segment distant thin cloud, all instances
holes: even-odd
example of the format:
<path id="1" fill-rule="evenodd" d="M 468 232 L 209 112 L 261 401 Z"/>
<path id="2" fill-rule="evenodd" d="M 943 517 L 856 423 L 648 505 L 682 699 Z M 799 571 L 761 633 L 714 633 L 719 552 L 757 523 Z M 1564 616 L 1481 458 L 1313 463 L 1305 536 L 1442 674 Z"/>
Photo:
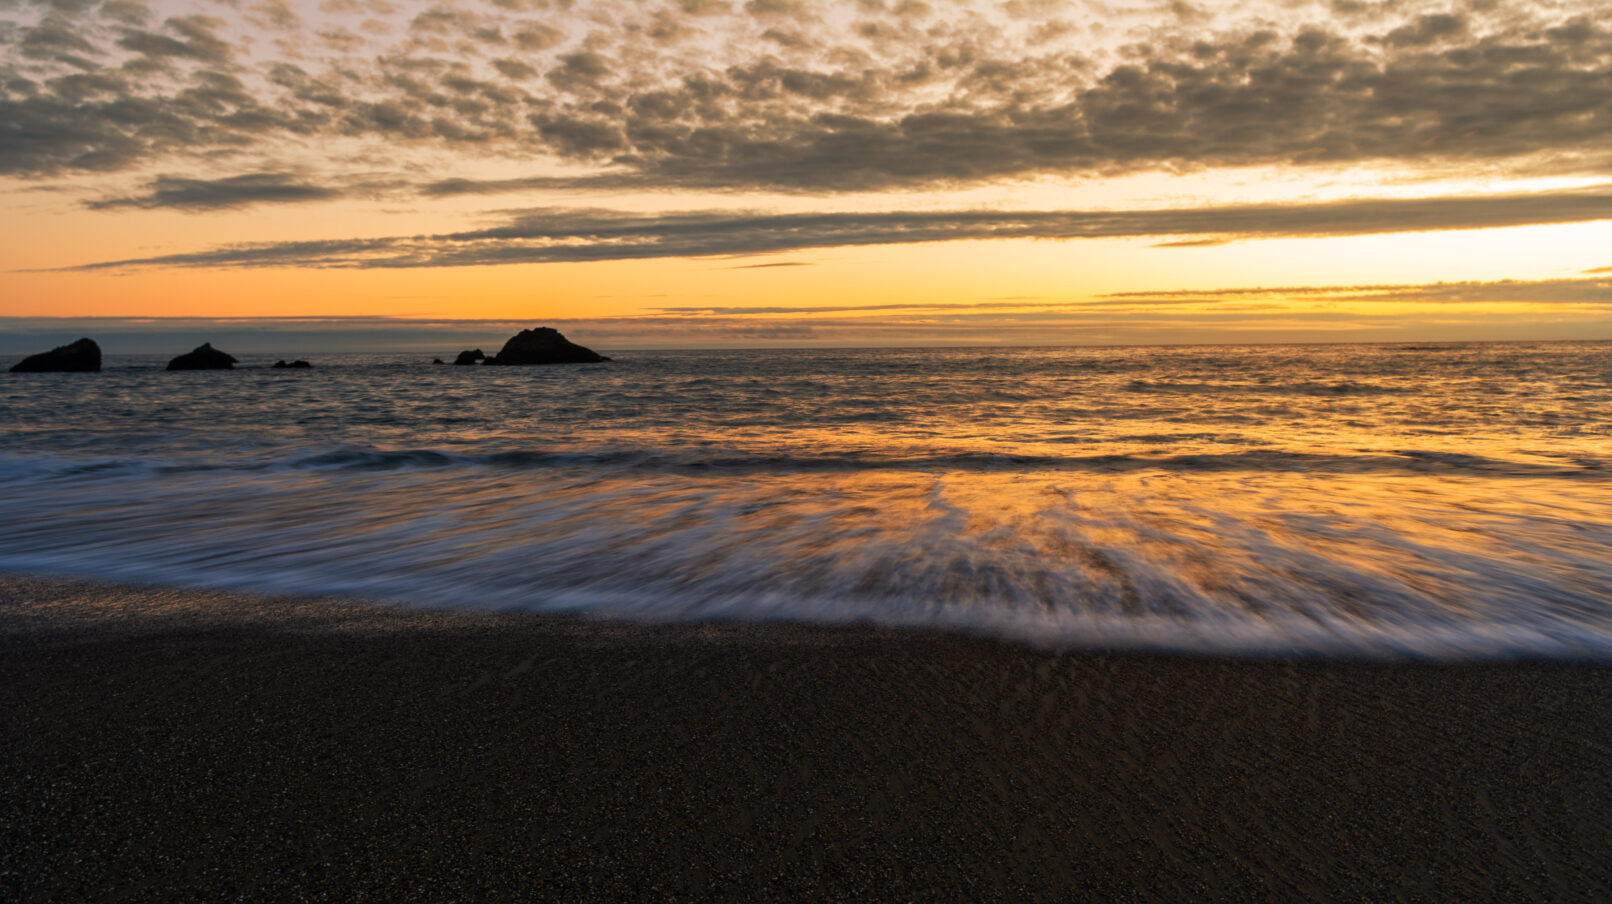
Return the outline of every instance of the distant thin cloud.
<path id="1" fill-rule="evenodd" d="M 464 178 L 451 178 L 422 183 L 414 188 L 418 194 L 427 197 L 446 197 L 530 192 L 535 193 L 562 191 L 589 191 L 655 188 L 654 182 L 644 174 L 635 172 L 607 172 L 561 177 L 531 177 L 495 180 L 479 180 Z"/>
<path id="2" fill-rule="evenodd" d="M 953 314 L 1023 310 L 1040 310 L 1044 311 L 1075 310 L 1087 311 L 1116 308 L 1134 308 L 1144 306 L 1198 305 L 1216 302 L 1185 298 L 1140 298 L 1109 300 L 1032 301 L 986 300 L 975 302 L 925 302 L 851 305 L 791 306 L 727 306 L 699 305 L 656 307 L 651 309 L 655 314 L 691 316 L 737 316 L 799 314 L 908 312 L 912 313 L 941 312 Z"/>
<path id="3" fill-rule="evenodd" d="M 847 212 L 780 214 L 709 211 L 654 216 L 610 211 L 543 209 L 512 213 L 504 224 L 482 229 L 427 236 L 324 240 L 230 245 L 195 252 L 94 262 L 63 269 L 298 267 L 384 269 L 775 254 L 822 248 L 996 239 L 1072 239 L 1218 235 L 1227 240 L 1290 238 L 1505 227 L 1612 220 L 1612 184 L 1545 192 L 1401 199 L 1363 199 L 1297 204 L 1258 204 L 1147 210 Z"/>
<path id="4" fill-rule="evenodd" d="M 1586 279 L 1469 281 L 1414 284 L 1254 287 L 1227 288 L 1200 290 L 1140 291 L 1109 293 L 1100 297 L 1117 300 L 1148 301 L 1207 302 L 1254 298 L 1298 298 L 1355 303 L 1398 303 L 1407 302 L 1477 304 L 1488 303 L 1513 303 L 1612 306 L 1612 279 L 1590 278 Z"/>
<path id="5" fill-rule="evenodd" d="M 744 270 L 801 267 L 815 265 L 809 262 L 790 261 L 782 262 L 768 263 L 747 265 L 723 268 L 733 270 Z"/>

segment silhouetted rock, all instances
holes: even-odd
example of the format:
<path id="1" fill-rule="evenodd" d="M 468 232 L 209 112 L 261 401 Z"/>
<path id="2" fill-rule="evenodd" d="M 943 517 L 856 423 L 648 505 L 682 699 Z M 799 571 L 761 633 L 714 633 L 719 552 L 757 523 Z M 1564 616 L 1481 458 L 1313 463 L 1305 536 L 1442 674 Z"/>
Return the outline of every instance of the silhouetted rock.
<path id="1" fill-rule="evenodd" d="M 215 349 L 207 342 L 193 351 L 176 357 L 168 363 L 167 370 L 187 370 L 232 369 L 237 360 L 228 354 Z"/>
<path id="2" fill-rule="evenodd" d="M 442 365 L 446 363 L 443 360 L 439 358 L 434 358 L 432 362 L 433 365 Z"/>
<path id="3" fill-rule="evenodd" d="M 73 343 L 55 348 L 50 351 L 32 355 L 10 368 L 10 372 L 98 372 L 101 368 L 101 352 L 97 344 L 89 338 L 82 338 Z"/>
<path id="4" fill-rule="evenodd" d="M 277 361 L 270 369 L 306 369 L 311 368 L 311 364 L 305 360 L 298 359 L 288 363 L 283 359 Z"/>
<path id="5" fill-rule="evenodd" d="M 488 358 L 482 363 L 496 365 L 528 365 L 570 363 L 593 363 L 611 360 L 584 347 L 571 342 L 553 328 L 541 327 L 535 329 L 523 330 L 508 340 L 497 355 Z"/>
<path id="6" fill-rule="evenodd" d="M 487 358 L 480 349 L 461 351 L 453 363 L 455 365 L 472 365 Z"/>

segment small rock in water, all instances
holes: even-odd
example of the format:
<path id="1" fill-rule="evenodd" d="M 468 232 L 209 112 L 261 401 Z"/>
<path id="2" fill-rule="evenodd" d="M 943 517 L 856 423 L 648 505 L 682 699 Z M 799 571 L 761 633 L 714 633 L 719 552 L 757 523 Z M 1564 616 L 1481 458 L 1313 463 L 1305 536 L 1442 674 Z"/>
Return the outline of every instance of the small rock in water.
<path id="1" fill-rule="evenodd" d="M 595 363 L 611 360 L 585 347 L 572 343 L 556 330 L 547 326 L 522 331 L 509 339 L 498 354 L 487 358 L 483 363 L 498 365 L 523 365 L 573 363 Z"/>
<path id="2" fill-rule="evenodd" d="M 446 363 L 440 358 L 434 358 L 432 362 L 433 365 L 442 365 Z"/>
<path id="3" fill-rule="evenodd" d="M 169 362 L 166 370 L 181 370 L 232 369 L 237 360 L 226 353 L 215 349 L 207 342 L 193 351 L 176 357 Z"/>
<path id="4" fill-rule="evenodd" d="M 89 338 L 82 338 L 73 343 L 55 348 L 50 351 L 32 355 L 10 368 L 11 372 L 29 373 L 48 372 L 98 372 L 101 368 L 101 352 L 97 344 Z"/>
<path id="5" fill-rule="evenodd" d="M 462 351 L 455 359 L 454 365 L 472 365 L 486 358 L 482 351 L 478 349 Z"/>
<path id="6" fill-rule="evenodd" d="M 311 368 L 311 364 L 305 360 L 298 359 L 288 363 L 283 359 L 277 361 L 270 369 L 304 369 Z"/>

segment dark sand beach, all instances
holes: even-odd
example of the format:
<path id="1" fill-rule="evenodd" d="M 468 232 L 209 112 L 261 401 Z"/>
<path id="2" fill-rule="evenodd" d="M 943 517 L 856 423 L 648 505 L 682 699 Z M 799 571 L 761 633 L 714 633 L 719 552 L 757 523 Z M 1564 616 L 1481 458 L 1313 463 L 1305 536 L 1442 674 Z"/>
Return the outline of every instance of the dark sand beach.
<path id="1" fill-rule="evenodd" d="M 1612 669 L 1563 663 L 1382 664 L 1044 652 L 982 639 L 931 633 L 768 625 L 641 626 L 522 615 L 404 611 L 317 600 L 268 600 L 219 593 L 112 587 L 12 577 L 1 583 L 0 899 L 11 901 L 324 900 L 328 901 L 653 900 L 1587 900 L 1612 895 Z"/>

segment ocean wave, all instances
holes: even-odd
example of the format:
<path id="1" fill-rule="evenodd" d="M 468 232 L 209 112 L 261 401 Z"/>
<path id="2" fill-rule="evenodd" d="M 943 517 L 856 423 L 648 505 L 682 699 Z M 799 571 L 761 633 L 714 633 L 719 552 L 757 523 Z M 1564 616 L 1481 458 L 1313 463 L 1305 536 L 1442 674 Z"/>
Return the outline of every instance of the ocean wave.
<path id="1" fill-rule="evenodd" d="M 222 380 L 114 368 L 92 380 L 11 380 L 0 388 L 0 568 L 110 579 L 361 597 L 438 606 L 495 606 L 629 618 L 855 620 L 989 632 L 1029 643 L 1268 655 L 1606 656 L 1612 624 L 1612 493 L 1607 493 L 1612 344 L 1465 346 L 1454 352 L 1352 347 L 635 354 L 596 370 L 452 369 L 355 358 L 290 380 L 248 370 Z"/>
<path id="2" fill-rule="evenodd" d="M 80 460 L 0 455 L 0 482 L 85 478 L 114 478 L 215 471 L 333 471 L 372 472 L 445 470 L 542 471 L 569 469 L 679 473 L 798 473 L 880 471 L 950 472 L 1065 471 L 1106 473 L 1140 471 L 1179 473 L 1240 471 L 1330 474 L 1469 472 L 1489 477 L 1604 479 L 1610 475 L 1600 459 L 1570 458 L 1558 463 L 1498 459 L 1472 454 L 1410 449 L 1342 455 L 1259 448 L 1227 452 L 1178 454 L 1102 453 L 1083 456 L 957 452 L 903 455 L 886 452 L 831 452 L 819 454 L 788 454 L 739 451 L 676 451 L 660 449 L 527 450 L 469 453 L 430 449 L 371 450 L 339 449 L 275 459 L 217 459 L 202 455 L 184 459 L 97 458 Z M 1048 443 L 1079 442 L 1057 436 Z M 1162 439 L 1153 435 L 1137 441 Z"/>
<path id="3" fill-rule="evenodd" d="M 1284 395 L 1331 397 L 1405 394 L 1417 391 L 1411 386 L 1342 381 L 1338 382 L 1193 382 L 1170 380 L 1131 380 L 1123 388 L 1130 393 L 1209 395 L 1222 397 Z"/>
<path id="4" fill-rule="evenodd" d="M 235 588 L 274 594 L 335 595 L 441 607 L 502 608 L 632 619 L 850 621 L 980 632 L 1050 647 L 1153 649 L 1211 654 L 1461 658 L 1532 656 L 1612 658 L 1612 500 L 1534 483 L 1527 508 L 1487 480 L 1438 482 L 1417 474 L 1404 476 L 1207 472 L 1159 482 L 1152 473 L 828 472 L 721 478 L 683 473 L 534 471 L 517 480 L 496 469 L 334 470 L 322 469 L 166 473 L 139 481 L 36 484 L 14 492 L 0 519 L 0 569 L 182 586 Z"/>

